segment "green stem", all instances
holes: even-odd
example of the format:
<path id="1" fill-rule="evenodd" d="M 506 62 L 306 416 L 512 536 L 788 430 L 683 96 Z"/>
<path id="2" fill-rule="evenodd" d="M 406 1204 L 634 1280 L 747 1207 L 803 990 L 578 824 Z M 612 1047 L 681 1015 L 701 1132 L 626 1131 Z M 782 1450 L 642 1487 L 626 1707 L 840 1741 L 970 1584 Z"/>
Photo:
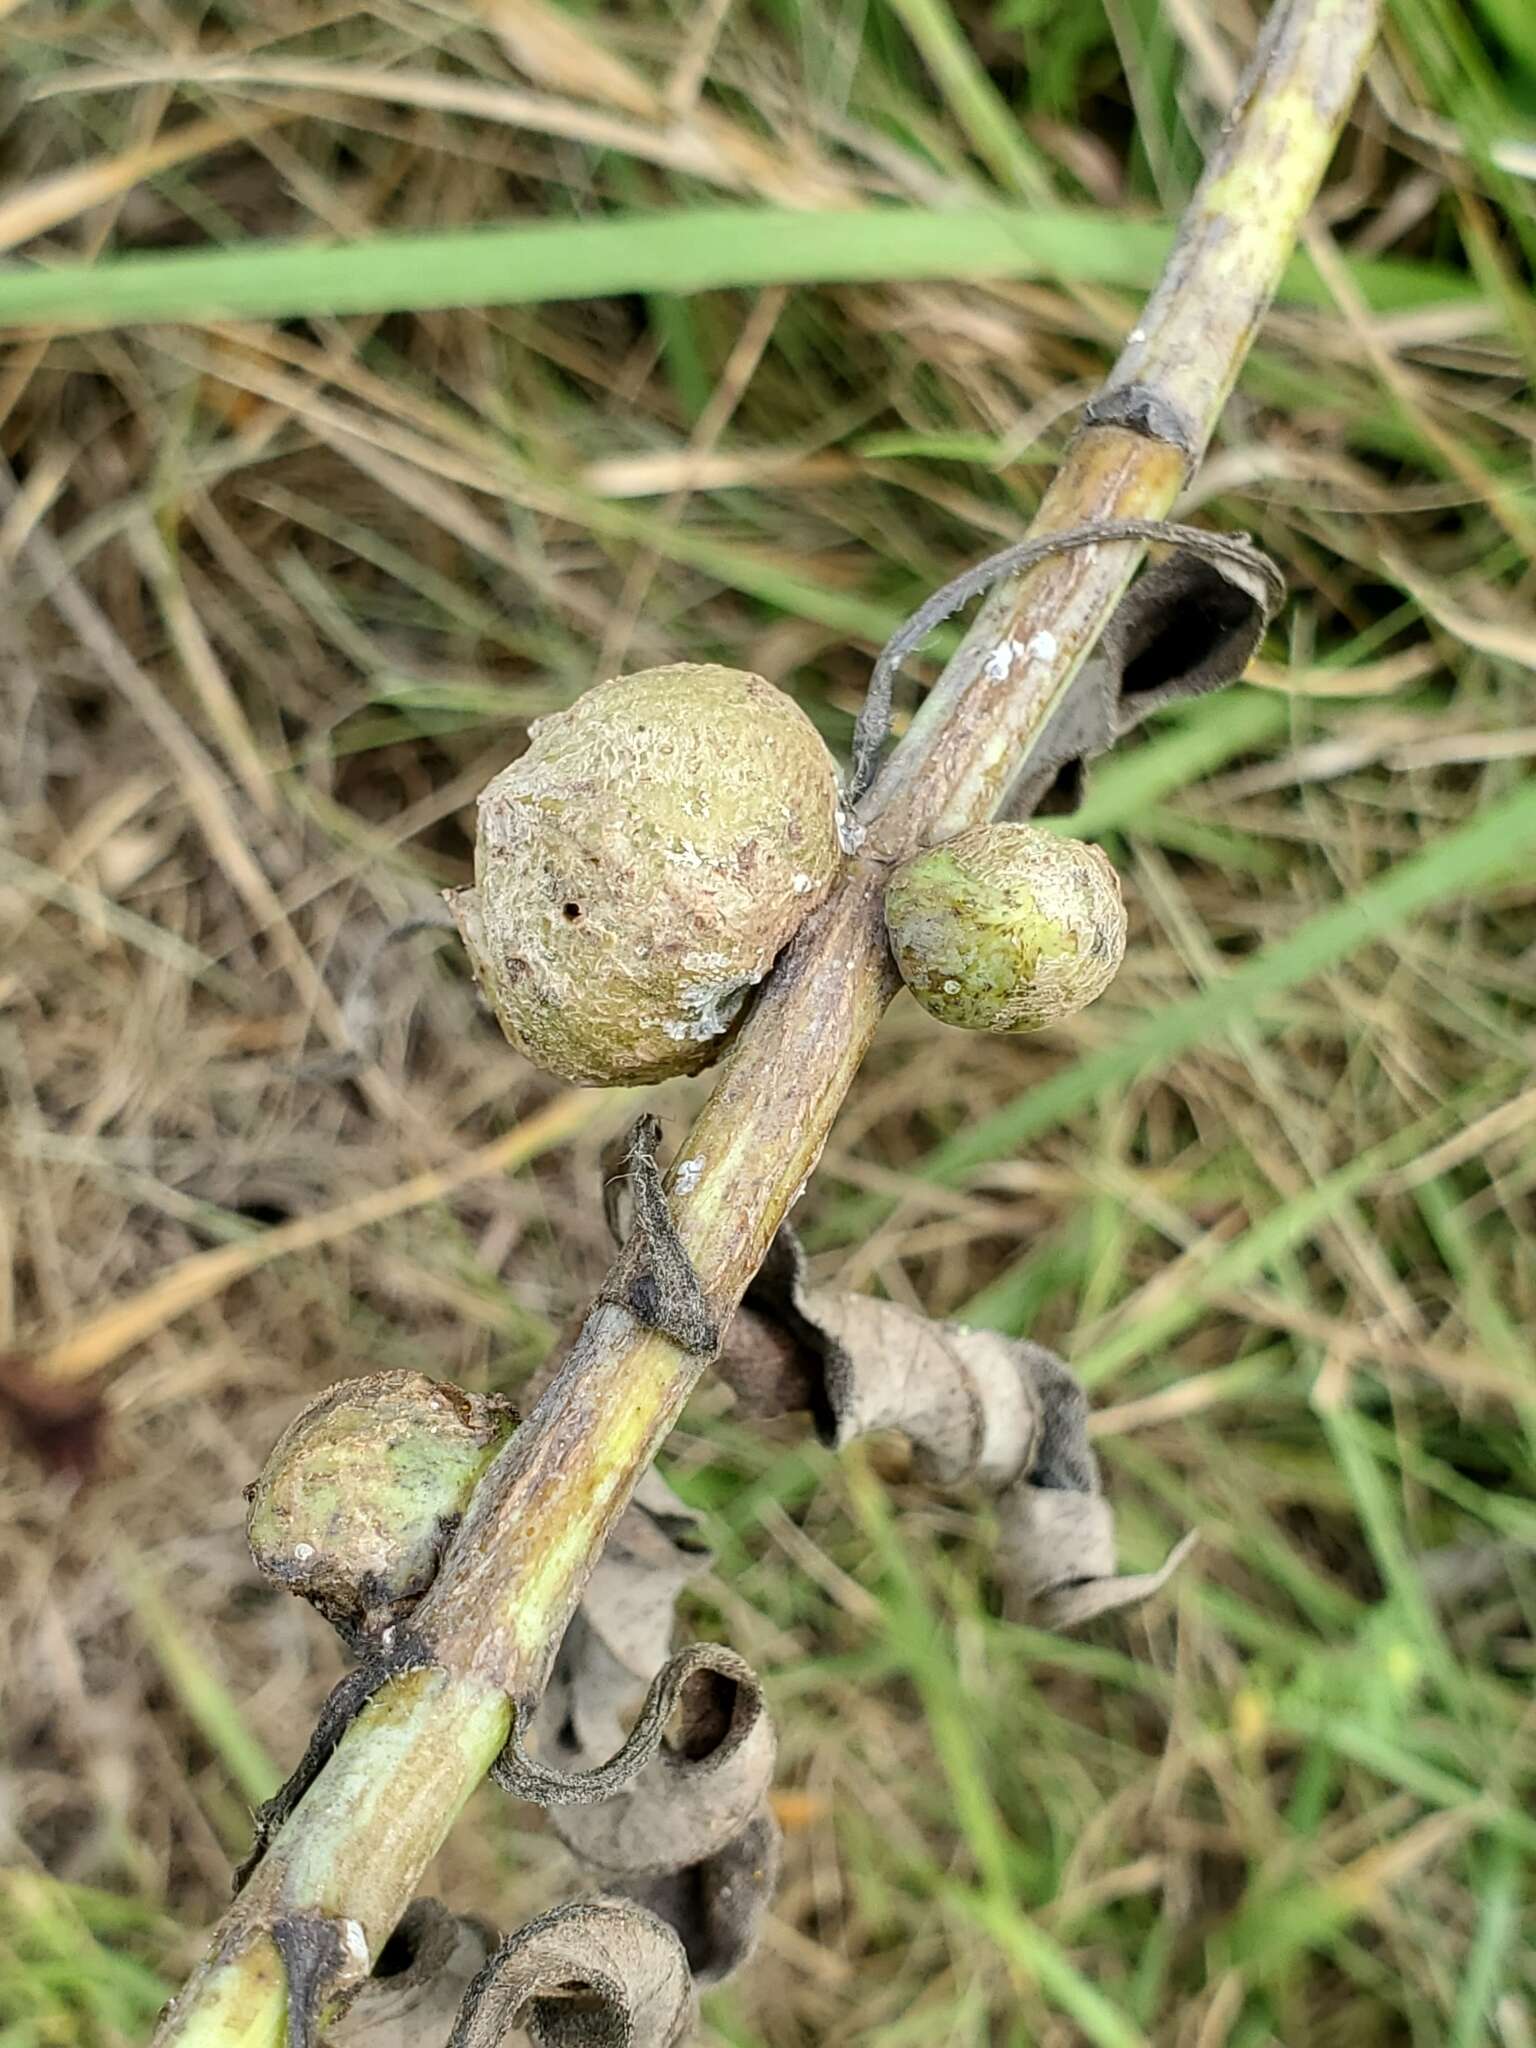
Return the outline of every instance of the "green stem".
<path id="1" fill-rule="evenodd" d="M 269 1851 L 156 2036 L 163 2048 L 280 2048 L 286 2006 L 271 1931 L 292 1915 L 326 1913 L 356 1929 L 375 1956 L 414 1892 L 421 1871 L 507 1737 L 514 1700 L 531 1706 L 601 1548 L 700 1375 L 702 1364 L 612 1306 L 591 1315 L 576 1348 L 482 1484 L 441 1576 L 414 1619 L 437 1664 L 388 1683 L 357 1718 Z M 1140 545 L 1120 542 L 1057 557 L 994 591 L 864 807 L 868 835 L 862 855 L 771 976 L 680 1153 L 691 1171 L 669 1191 L 677 1227 L 722 1322 L 734 1306 L 820 1154 L 834 1118 L 896 985 L 880 913 L 889 862 L 992 813 L 1110 615 L 1141 556 Z M 1044 534 L 1098 520 L 1166 517 L 1209 437 L 1325 169 L 1377 28 L 1376 0 L 1280 0 L 1236 122 L 1224 133 L 1180 231 L 1166 273 L 1107 389 L 1137 385 L 1140 422 L 1086 426 L 1074 442 L 1033 529 Z M 1148 434 L 1147 424 L 1176 423 L 1173 441 Z"/>

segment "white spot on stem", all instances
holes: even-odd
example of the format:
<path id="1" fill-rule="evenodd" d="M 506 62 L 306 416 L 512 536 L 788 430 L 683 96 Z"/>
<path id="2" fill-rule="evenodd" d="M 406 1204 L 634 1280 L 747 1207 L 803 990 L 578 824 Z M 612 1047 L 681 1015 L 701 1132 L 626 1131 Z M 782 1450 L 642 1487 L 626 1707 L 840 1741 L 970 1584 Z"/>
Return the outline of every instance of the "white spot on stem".
<path id="1" fill-rule="evenodd" d="M 1020 658 L 1027 651 L 1022 643 L 1011 637 L 1002 642 L 988 657 L 983 670 L 986 679 L 995 682 L 1001 682 L 1007 679 Z"/>
<path id="2" fill-rule="evenodd" d="M 701 1178 L 705 1162 L 702 1154 L 681 1162 L 677 1167 L 675 1179 L 678 1192 L 685 1195 L 692 1193 L 697 1187 Z"/>

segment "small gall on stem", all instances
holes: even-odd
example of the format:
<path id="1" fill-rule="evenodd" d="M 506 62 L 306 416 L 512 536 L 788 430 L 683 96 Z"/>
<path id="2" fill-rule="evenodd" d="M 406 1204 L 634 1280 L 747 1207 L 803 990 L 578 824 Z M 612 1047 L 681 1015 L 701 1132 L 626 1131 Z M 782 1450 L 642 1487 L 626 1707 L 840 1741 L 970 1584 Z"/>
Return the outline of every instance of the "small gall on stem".
<path id="1" fill-rule="evenodd" d="M 480 1478 L 514 1428 L 517 1416 L 500 1397 L 483 1398 L 411 1371 L 390 1371 L 339 1383 L 305 1407 L 283 1433 L 248 1496 L 247 1535 L 254 1561 L 266 1577 L 309 1600 L 352 1648 L 360 1650 L 402 1620 L 433 1582 L 442 1554 Z"/>
<path id="2" fill-rule="evenodd" d="M 1118 969 L 1125 950 L 1126 916 L 1115 871 L 1100 849 L 1027 824 L 980 825 L 903 862 L 893 874 L 884 899 L 887 931 L 904 983 L 931 1016 L 960 1028 L 998 1033 L 1030 1033 L 1061 1022 L 1101 996 Z"/>

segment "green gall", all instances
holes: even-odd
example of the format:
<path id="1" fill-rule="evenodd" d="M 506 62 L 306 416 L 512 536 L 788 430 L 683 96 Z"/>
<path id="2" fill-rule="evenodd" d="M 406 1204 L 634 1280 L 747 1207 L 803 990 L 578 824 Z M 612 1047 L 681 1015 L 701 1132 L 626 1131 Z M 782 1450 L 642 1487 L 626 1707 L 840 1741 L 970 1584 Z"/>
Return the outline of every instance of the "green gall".
<path id="1" fill-rule="evenodd" d="M 284 1431 L 248 1497 L 247 1535 L 254 1560 L 264 1575 L 309 1600 L 353 1647 L 360 1647 L 400 1621 L 432 1584 L 443 1552 L 482 1474 L 515 1427 L 515 1413 L 500 1397 L 483 1398 L 411 1371 L 393 1371 L 342 1382 L 311 1402 Z"/>
<path id="2" fill-rule="evenodd" d="M 1061 1022 L 1103 994 L 1125 953 L 1126 917 L 1116 872 L 1100 849 L 1026 824 L 993 824 L 972 828 L 898 866 L 886 890 L 885 915 L 889 939 L 904 982 L 924 1008 L 945 1024 L 996 1033 L 1030 1032 Z"/>
<path id="3" fill-rule="evenodd" d="M 833 760 L 811 722 L 792 700 L 759 676 L 718 666 L 680 664 L 603 682 L 562 712 L 533 724 L 528 751 L 492 781 L 479 798 L 474 888 L 449 893 L 448 902 L 479 982 L 507 1038 L 539 1066 L 569 1080 L 603 1085 L 648 1082 L 697 1071 L 717 1057 L 753 986 L 830 888 L 841 858 L 839 790 Z"/>

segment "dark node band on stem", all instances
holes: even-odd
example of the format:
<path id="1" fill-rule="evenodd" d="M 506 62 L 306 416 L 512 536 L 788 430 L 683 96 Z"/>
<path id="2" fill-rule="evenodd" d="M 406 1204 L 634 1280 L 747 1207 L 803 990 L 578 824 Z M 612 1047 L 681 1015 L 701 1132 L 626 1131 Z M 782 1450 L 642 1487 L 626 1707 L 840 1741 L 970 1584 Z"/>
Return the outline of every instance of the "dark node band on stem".
<path id="1" fill-rule="evenodd" d="M 1133 381 L 1107 389 L 1087 405 L 1083 415 L 1084 425 L 1117 427 L 1174 447 L 1186 455 L 1192 454 L 1198 442 L 1195 430 L 1176 405 L 1151 386 Z"/>

